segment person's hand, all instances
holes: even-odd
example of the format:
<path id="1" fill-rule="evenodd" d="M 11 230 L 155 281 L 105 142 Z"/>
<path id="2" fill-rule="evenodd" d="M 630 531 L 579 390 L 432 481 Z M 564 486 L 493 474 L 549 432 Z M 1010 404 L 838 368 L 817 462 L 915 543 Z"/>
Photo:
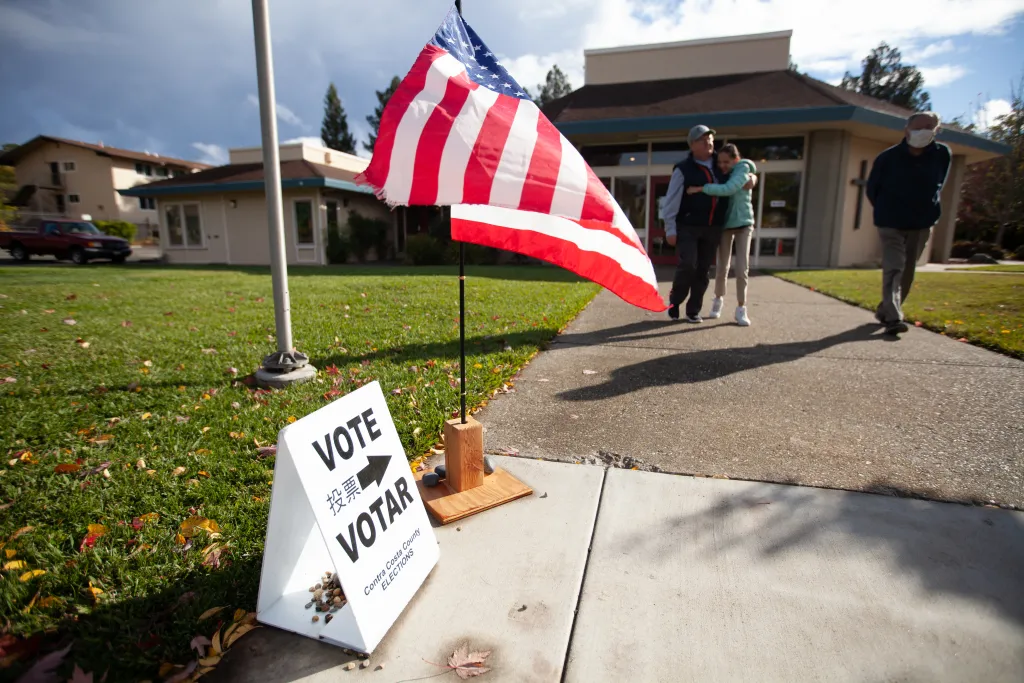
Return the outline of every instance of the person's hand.
<path id="1" fill-rule="evenodd" d="M 744 190 L 752 190 L 756 186 L 757 180 L 757 176 L 752 176 L 743 187 Z"/>
<path id="2" fill-rule="evenodd" d="M 691 186 L 686 188 L 686 193 L 690 195 L 696 194 L 702 192 L 702 187 Z"/>
<path id="3" fill-rule="evenodd" d="M 676 235 L 666 235 L 665 239 L 666 243 L 670 246 L 675 246 L 677 240 Z"/>

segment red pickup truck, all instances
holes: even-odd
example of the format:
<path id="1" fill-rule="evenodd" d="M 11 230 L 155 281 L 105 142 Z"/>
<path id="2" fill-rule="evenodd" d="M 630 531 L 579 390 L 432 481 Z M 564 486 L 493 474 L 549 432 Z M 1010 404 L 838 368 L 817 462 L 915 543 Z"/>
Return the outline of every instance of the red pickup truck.
<path id="1" fill-rule="evenodd" d="M 9 251 L 14 260 L 27 261 L 33 255 L 53 255 L 59 260 L 68 259 L 77 264 L 84 264 L 94 259 L 109 259 L 116 263 L 123 263 L 132 252 L 129 242 L 124 239 L 106 235 L 88 221 L 65 219 L 40 220 L 35 229 L 0 231 L 0 248 Z"/>

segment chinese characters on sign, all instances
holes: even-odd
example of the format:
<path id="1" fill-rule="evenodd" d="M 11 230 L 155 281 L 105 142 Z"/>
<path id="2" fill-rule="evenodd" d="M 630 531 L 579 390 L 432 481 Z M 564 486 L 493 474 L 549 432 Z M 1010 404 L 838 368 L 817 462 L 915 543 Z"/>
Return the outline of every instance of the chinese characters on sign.
<path id="1" fill-rule="evenodd" d="M 347 504 L 352 502 L 361 491 L 354 476 L 345 480 L 343 484 L 344 492 L 334 488 L 327 498 L 327 502 L 333 514 L 336 516 Z"/>

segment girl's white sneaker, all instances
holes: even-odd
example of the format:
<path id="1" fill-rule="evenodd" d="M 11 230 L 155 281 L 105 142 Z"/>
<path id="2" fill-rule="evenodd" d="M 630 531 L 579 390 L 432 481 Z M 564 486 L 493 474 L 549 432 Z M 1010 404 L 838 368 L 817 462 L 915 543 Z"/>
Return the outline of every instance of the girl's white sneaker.
<path id="1" fill-rule="evenodd" d="M 724 304 L 724 297 L 714 297 L 712 304 L 711 309 L 707 317 L 711 319 L 718 319 L 721 315 Z"/>
<path id="2" fill-rule="evenodd" d="M 736 310 L 735 317 L 737 324 L 744 327 L 752 325 L 747 314 L 747 310 L 745 306 L 739 306 Z"/>

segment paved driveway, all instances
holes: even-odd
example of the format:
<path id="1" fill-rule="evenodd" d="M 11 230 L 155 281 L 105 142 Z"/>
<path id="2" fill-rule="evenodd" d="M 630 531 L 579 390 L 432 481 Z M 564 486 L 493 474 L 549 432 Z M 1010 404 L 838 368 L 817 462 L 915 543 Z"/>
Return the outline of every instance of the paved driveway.
<path id="1" fill-rule="evenodd" d="M 490 452 L 514 447 L 523 455 L 573 461 L 600 453 L 630 456 L 666 471 L 913 495 L 945 500 L 992 501 L 1024 508 L 1024 363 L 916 328 L 896 342 L 882 336 L 870 313 L 768 276 L 751 278 L 751 328 L 733 325 L 729 306 L 723 320 L 688 326 L 629 306 L 604 291 L 559 338 L 521 373 L 514 393 L 493 400 L 479 417 L 487 429 L 485 445 Z"/>

